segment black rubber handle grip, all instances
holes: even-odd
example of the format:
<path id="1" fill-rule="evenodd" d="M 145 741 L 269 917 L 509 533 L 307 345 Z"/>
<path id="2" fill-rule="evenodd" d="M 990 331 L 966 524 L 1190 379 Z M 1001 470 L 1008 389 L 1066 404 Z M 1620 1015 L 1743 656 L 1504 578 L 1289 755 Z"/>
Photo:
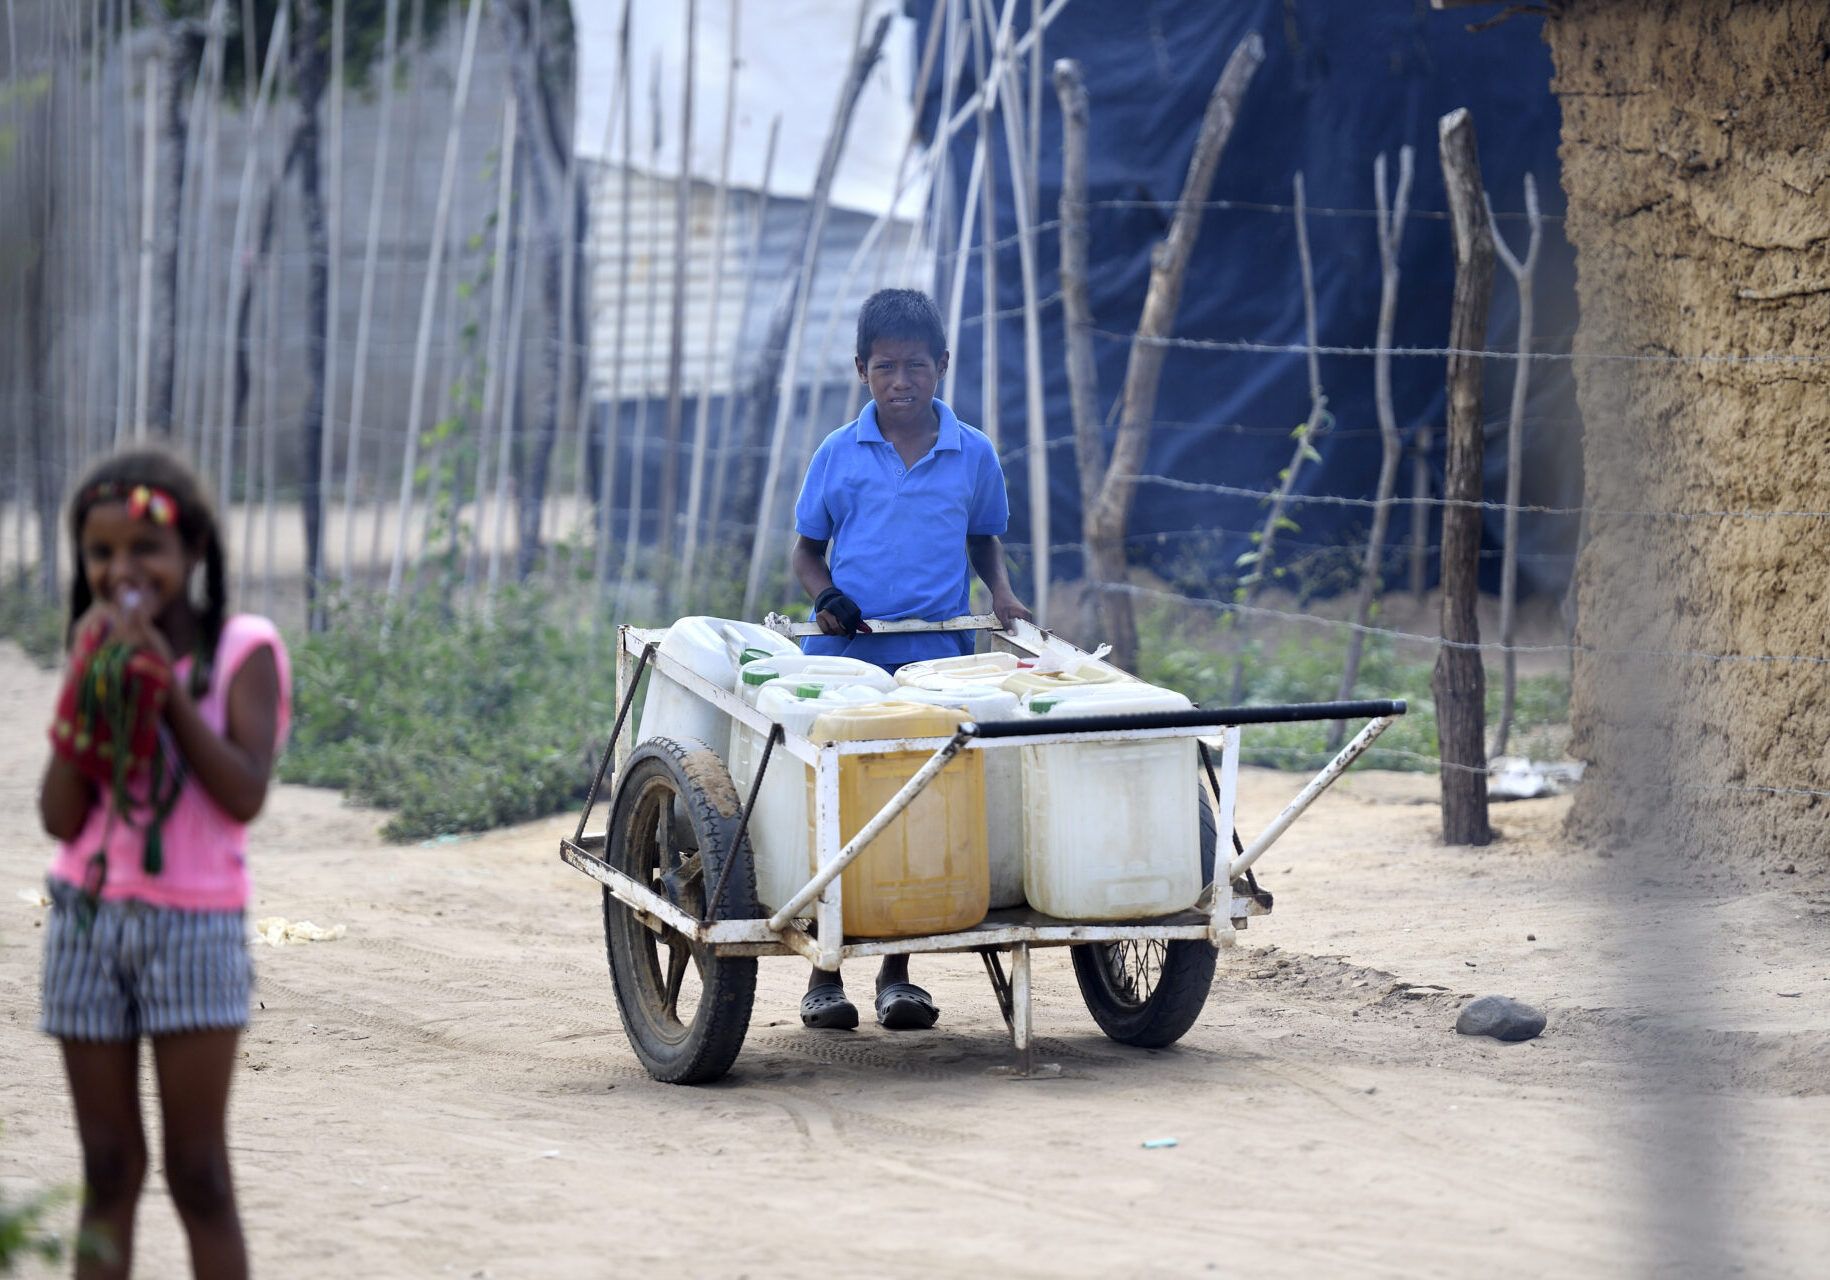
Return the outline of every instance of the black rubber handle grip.
<path id="1" fill-rule="evenodd" d="M 1363 700 L 1113 714 L 1069 716 L 1052 714 L 1034 718 L 976 723 L 976 736 L 984 739 L 1051 735 L 1065 733 L 1102 733 L 1138 729 L 1204 727 L 1399 716 L 1407 713 L 1404 700 Z"/>

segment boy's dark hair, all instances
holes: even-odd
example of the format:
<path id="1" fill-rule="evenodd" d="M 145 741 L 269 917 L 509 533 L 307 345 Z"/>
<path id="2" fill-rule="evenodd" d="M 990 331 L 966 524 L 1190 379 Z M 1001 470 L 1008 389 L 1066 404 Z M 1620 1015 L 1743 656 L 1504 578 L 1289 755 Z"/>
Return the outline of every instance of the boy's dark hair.
<path id="1" fill-rule="evenodd" d="M 857 358 L 868 362 L 874 343 L 880 339 L 918 340 L 926 344 L 936 361 L 947 349 L 943 320 L 934 301 L 921 290 L 893 288 L 880 290 L 867 298 L 860 308 L 857 326 Z"/>
<path id="2" fill-rule="evenodd" d="M 135 448 L 112 453 L 94 464 L 78 483 L 68 513 L 74 560 L 67 640 L 73 638 L 75 626 L 95 599 L 83 567 L 81 544 L 83 526 L 90 508 L 115 499 L 111 487 L 145 485 L 168 493 L 177 507 L 175 527 L 186 546 L 202 553 L 206 573 L 205 598 L 198 615 L 198 630 L 190 682 L 193 695 L 201 698 L 208 690 L 217 647 L 226 614 L 226 570 L 217 517 L 203 485 L 192 468 L 178 456 L 160 448 Z"/>

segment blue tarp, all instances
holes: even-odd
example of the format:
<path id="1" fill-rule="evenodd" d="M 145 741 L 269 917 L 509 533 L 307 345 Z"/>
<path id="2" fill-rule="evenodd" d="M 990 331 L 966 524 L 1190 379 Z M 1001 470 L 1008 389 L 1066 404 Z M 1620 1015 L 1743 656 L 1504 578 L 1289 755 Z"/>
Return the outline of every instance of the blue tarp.
<path id="1" fill-rule="evenodd" d="M 1508 241 L 1524 257 L 1523 178 L 1534 175 L 1546 220 L 1535 288 L 1534 348 L 1567 353 L 1576 320 L 1573 255 L 1563 236 L 1557 147 L 1561 120 L 1538 18 L 1513 19 L 1479 34 L 1466 31 L 1470 12 L 1354 0 L 1148 0 L 1118 4 L 1073 0 L 1045 33 L 1045 65 L 1066 56 L 1081 63 L 1090 101 L 1091 294 L 1101 411 L 1110 424 L 1148 284 L 1151 251 L 1166 232 L 1210 93 L 1228 56 L 1249 31 L 1261 32 L 1267 50 L 1220 164 L 1204 220 L 1173 331 L 1176 338 L 1300 345 L 1306 337 L 1291 186 L 1298 170 L 1305 178 L 1321 346 L 1373 346 L 1381 279 L 1374 218 L 1373 159 L 1383 151 L 1394 183 L 1400 146 L 1415 148 L 1415 177 L 1403 239 L 1395 346 L 1446 346 L 1454 271 L 1437 143 L 1437 119 L 1459 106 L 1473 113 L 1484 180 Z M 1165 360 L 1145 474 L 1269 491 L 1292 458 L 1294 428 L 1309 415 L 1305 356 L 1173 349 Z M 1131 559 L 1204 596 L 1226 591 L 1266 514 L 1265 501 L 1143 485 L 1131 518 Z M 1055 576 L 1078 575 L 1080 519 L 1058 282 L 1061 121 L 1052 82 L 1043 94 L 1038 205 L 1047 227 L 1037 238 L 1046 391 Z M 1300 468 L 1296 494 L 1373 497 L 1381 459 L 1370 357 L 1330 354 L 1319 366 L 1333 427 L 1316 441 L 1323 461 Z M 1524 503 L 1557 508 L 1580 505 L 1580 429 L 1568 360 L 1533 361 L 1525 426 Z M 1369 509 L 1297 502 L 1276 547 L 1286 586 L 1324 593 L 1351 585 L 1370 521 Z M 1013 509 L 1010 544 L 1028 543 L 1022 288 L 1016 245 L 998 255 L 999 424 Z M 1432 495 L 1441 496 L 1445 360 L 1397 356 L 1392 365 L 1394 408 L 1408 450 L 1422 428 L 1431 428 Z M 1573 516 L 1526 514 L 1521 521 L 1521 591 L 1561 592 L 1569 575 L 1578 522 Z M 953 349 L 959 372 L 954 404 L 964 420 L 983 424 L 982 286 L 975 245 Z M 1486 362 L 1487 499 L 1504 500 L 1505 429 L 1515 361 Z M 1517 295 L 1510 272 L 1496 263 L 1488 349 L 1511 352 L 1517 340 Z M 996 136 L 998 236 L 1017 233 L 1003 131 Z M 1387 539 L 1386 582 L 1401 581 L 1410 511 L 1397 510 Z M 1486 516 L 1482 584 L 1498 589 L 1501 514 Z M 951 148 L 953 200 L 964 188 L 977 138 L 968 124 Z M 1435 581 L 1440 509 L 1431 507 L 1429 580 Z M 931 137 L 941 91 L 937 67 L 924 112 Z M 1408 455 L 1400 472 L 1399 497 L 1412 496 Z M 923 40 L 936 6 L 920 3 Z M 1017 4 L 1021 32 L 1032 7 Z"/>

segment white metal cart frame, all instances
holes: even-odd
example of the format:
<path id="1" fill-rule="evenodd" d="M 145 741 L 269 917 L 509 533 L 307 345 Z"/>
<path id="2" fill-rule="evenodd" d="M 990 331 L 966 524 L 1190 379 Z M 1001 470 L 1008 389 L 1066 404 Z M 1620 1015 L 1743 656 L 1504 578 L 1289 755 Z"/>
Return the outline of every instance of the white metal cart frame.
<path id="1" fill-rule="evenodd" d="M 983 953 L 1012 1036 L 1019 1076 L 1032 1069 L 1030 948 L 1135 941 L 1203 940 L 1230 947 L 1251 916 L 1270 912 L 1269 896 L 1245 887 L 1248 869 L 1352 762 L 1406 710 L 1402 701 L 1331 702 L 1106 716 L 1051 717 L 1041 729 L 1034 720 L 962 725 L 952 737 L 818 742 L 785 731 L 748 703 L 658 650 L 667 630 L 618 627 L 616 686 L 618 717 L 575 833 L 561 841 L 560 858 L 598 882 L 654 932 L 671 931 L 716 956 L 800 955 L 827 972 L 851 958 L 930 952 Z M 981 924 L 957 932 L 885 939 L 847 939 L 842 935 L 842 873 L 959 752 L 1074 743 L 1219 737 L 1218 768 L 1201 744 L 1221 839 L 1234 832 L 1241 729 L 1248 724 L 1366 717 L 1371 719 L 1249 844 L 1232 835 L 1233 854 L 1217 849 L 1213 876 L 1194 908 L 1168 916 L 1119 923 L 1052 919 L 1026 908 L 991 911 Z M 645 667 L 669 678 L 768 739 L 732 844 L 741 845 L 763 771 L 776 750 L 814 770 L 814 816 L 818 870 L 794 897 L 764 918 L 714 919 L 724 886 L 720 876 L 702 920 L 606 861 L 606 834 L 587 834 L 586 827 L 607 775 L 618 780 L 635 744 L 628 713 Z M 932 753 L 912 777 L 848 843 L 840 841 L 839 770 L 846 756 L 921 751 Z M 1091 656 L 1064 640 L 1025 621 L 1006 633 L 992 616 L 965 616 L 941 622 L 871 621 L 873 632 L 964 630 L 991 632 L 995 648 L 1029 657 L 1051 655 L 1073 663 Z M 770 623 L 786 634 L 817 634 L 817 627 L 771 616 Z M 1008 951 L 1012 961 L 1006 980 L 995 955 Z"/>

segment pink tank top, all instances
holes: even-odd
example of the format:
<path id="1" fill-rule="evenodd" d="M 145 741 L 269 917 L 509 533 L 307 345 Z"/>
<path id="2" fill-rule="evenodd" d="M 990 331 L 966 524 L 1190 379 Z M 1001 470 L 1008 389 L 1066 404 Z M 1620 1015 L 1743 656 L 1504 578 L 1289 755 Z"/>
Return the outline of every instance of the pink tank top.
<path id="1" fill-rule="evenodd" d="M 108 821 L 112 800 L 100 796 L 76 840 L 61 845 L 49 868 L 50 877 L 83 886 L 89 859 L 106 842 L 107 872 L 102 892 L 104 899 L 131 899 L 188 910 L 239 910 L 246 906 L 251 890 L 246 864 L 246 826 L 227 816 L 194 778 L 187 778 L 163 827 L 164 866 L 160 873 L 150 876 L 142 868 L 144 832 L 126 821 Z M 290 725 L 290 664 L 279 630 L 265 617 L 244 614 L 230 617 L 221 632 L 210 686 L 197 705 L 203 721 L 219 734 L 226 732 L 227 694 L 234 676 L 250 654 L 264 647 L 272 649 L 279 677 L 275 754 L 284 742 Z M 187 655 L 174 666 L 179 680 L 188 678 L 191 660 Z"/>

